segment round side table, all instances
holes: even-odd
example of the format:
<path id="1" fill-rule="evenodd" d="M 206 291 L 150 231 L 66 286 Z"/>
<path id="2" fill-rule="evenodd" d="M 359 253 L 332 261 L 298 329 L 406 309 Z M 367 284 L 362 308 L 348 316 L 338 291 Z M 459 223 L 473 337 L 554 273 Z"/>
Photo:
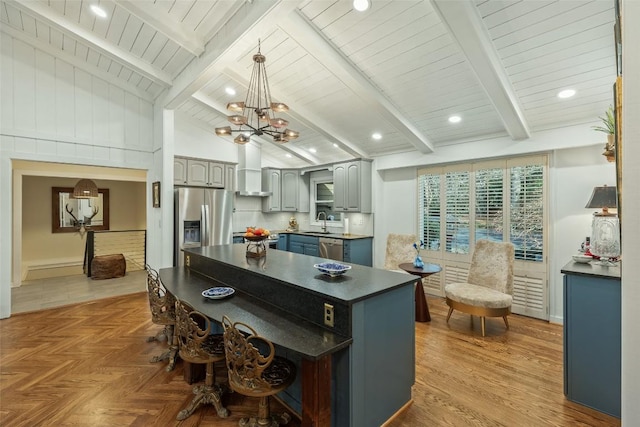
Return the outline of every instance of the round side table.
<path id="1" fill-rule="evenodd" d="M 427 322 L 431 321 L 428 305 L 424 291 L 422 280 L 422 278 L 429 276 L 436 273 L 439 273 L 442 269 L 438 264 L 425 264 L 423 268 L 417 268 L 411 263 L 402 263 L 397 267 L 413 275 L 419 276 L 416 282 L 415 293 L 415 320 L 421 322 Z"/>

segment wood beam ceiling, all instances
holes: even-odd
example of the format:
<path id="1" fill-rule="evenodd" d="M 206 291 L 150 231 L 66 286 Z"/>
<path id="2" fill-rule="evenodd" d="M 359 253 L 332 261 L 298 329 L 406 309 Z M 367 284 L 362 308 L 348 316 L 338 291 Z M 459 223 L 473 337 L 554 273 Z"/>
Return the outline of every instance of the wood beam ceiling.
<path id="1" fill-rule="evenodd" d="M 450 35 L 457 42 L 467 59 L 478 80 L 493 104 L 505 127 L 512 139 L 517 140 L 530 138 L 530 131 L 518 99 L 491 39 L 474 3 L 469 1 L 431 0 L 431 4 L 449 30 Z"/>
<path id="2" fill-rule="evenodd" d="M 370 81 L 365 75 L 339 52 L 320 34 L 316 30 L 300 13 L 296 12 L 288 15 L 280 29 L 285 32 L 312 56 L 319 59 L 341 81 L 375 109 L 387 120 L 420 152 L 424 154 L 435 151 L 432 143 L 405 117 L 399 111 Z"/>

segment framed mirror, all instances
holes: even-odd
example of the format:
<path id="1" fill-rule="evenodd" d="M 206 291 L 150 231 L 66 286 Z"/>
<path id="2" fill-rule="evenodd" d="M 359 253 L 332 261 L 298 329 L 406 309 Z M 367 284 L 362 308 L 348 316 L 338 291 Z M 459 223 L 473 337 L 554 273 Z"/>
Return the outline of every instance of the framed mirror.
<path id="1" fill-rule="evenodd" d="M 86 199 L 76 199 L 72 197 L 73 191 L 73 187 L 52 187 L 52 233 L 74 232 L 79 231 L 82 227 L 93 230 L 109 230 L 109 189 L 98 189 L 99 194 L 98 198 Z"/>

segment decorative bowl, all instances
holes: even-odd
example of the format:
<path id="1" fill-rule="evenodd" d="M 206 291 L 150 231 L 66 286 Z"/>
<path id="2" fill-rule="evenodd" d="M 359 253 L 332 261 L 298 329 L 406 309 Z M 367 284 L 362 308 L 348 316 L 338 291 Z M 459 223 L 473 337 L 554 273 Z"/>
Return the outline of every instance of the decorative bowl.
<path id="1" fill-rule="evenodd" d="M 255 242 L 259 242 L 268 239 L 268 236 L 267 236 L 261 235 L 263 236 L 242 236 L 248 241 Z"/>
<path id="2" fill-rule="evenodd" d="M 324 262 L 326 263 L 314 264 L 314 267 L 324 274 L 334 277 L 342 275 L 347 271 L 351 269 L 352 267 L 348 265 L 344 265 L 339 263 L 333 262 Z"/>
<path id="3" fill-rule="evenodd" d="M 586 255 L 578 254 L 580 255 L 573 255 L 572 257 L 574 262 L 581 263 L 588 263 L 593 260 L 593 257 Z"/>

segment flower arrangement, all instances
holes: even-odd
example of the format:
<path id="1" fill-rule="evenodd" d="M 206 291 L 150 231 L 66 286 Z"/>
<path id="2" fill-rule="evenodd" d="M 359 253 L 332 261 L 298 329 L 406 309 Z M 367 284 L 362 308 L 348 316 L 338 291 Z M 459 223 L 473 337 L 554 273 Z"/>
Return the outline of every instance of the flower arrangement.
<path id="1" fill-rule="evenodd" d="M 424 249 L 425 247 L 424 242 L 420 240 L 419 242 L 415 242 L 414 241 L 413 246 L 416 251 L 416 258 L 415 258 L 413 263 L 414 267 L 418 268 L 422 268 L 424 267 L 424 263 L 420 255 L 420 249 Z"/>

